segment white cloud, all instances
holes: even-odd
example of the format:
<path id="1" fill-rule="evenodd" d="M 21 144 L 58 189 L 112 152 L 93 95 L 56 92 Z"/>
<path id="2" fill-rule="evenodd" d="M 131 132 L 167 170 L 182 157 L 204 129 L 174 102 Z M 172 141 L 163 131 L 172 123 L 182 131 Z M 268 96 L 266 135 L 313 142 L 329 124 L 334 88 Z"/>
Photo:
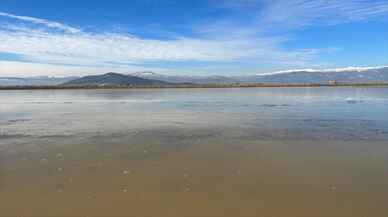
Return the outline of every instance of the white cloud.
<path id="1" fill-rule="evenodd" d="M 65 59 L 76 59 L 81 62 L 91 60 L 99 62 L 104 61 L 184 61 L 188 60 L 207 61 L 217 61 L 241 58 L 252 53 L 252 48 L 248 42 L 240 41 L 222 41 L 202 40 L 187 38 L 182 38 L 175 40 L 166 41 L 143 39 L 120 34 L 90 34 L 86 33 L 72 34 L 61 34 L 38 30 L 28 29 L 24 31 L 0 31 L 0 39 L 3 43 L 0 44 L 0 52 L 19 53 L 36 60 L 49 61 L 53 60 L 55 61 L 64 60 L 65 63 L 70 63 Z M 241 48 L 246 48 L 243 53 Z"/>
<path id="2" fill-rule="evenodd" d="M 0 12 L 0 16 L 9 18 L 16 19 L 21 21 L 25 21 L 37 24 L 40 24 L 50 28 L 58 29 L 69 33 L 77 33 L 81 31 L 80 29 L 65 25 L 60 23 L 47 20 L 33 17 L 24 16 L 20 16 L 8 13 Z"/>
<path id="3" fill-rule="evenodd" d="M 222 37 L 226 34 L 225 29 L 215 34 L 208 32 L 201 33 L 209 37 L 195 38 L 182 37 L 172 40 L 163 40 L 145 39 L 126 34 L 114 33 L 90 33 L 79 30 L 71 30 L 68 26 L 54 22 L 30 17 L 24 17 L 2 13 L 2 15 L 36 23 L 65 30 L 64 32 L 53 31 L 44 28 L 40 29 L 35 26 L 21 25 L 14 23 L 0 26 L 0 52 L 20 54 L 24 61 L 42 63 L 88 67 L 130 67 L 134 64 L 141 65 L 150 62 L 179 62 L 192 61 L 213 63 L 240 61 L 244 60 L 258 62 L 266 62 L 292 64 L 296 66 L 304 65 L 318 55 L 322 50 L 316 49 L 286 50 L 281 48 L 281 44 L 287 39 L 275 37 L 264 37 L 249 33 L 246 28 L 235 32 L 233 37 Z"/>
<path id="4" fill-rule="evenodd" d="M 0 77 L 12 77 L 14 76 L 19 77 L 40 76 L 42 75 L 63 77 L 66 76 L 71 76 L 88 75 L 101 74 L 113 71 L 120 73 L 128 73 L 149 70 L 164 72 L 164 69 L 160 68 L 154 68 L 135 66 L 119 67 L 121 66 L 75 66 L 61 65 L 41 63 L 35 63 L 12 61 L 0 61 Z"/>
<path id="5" fill-rule="evenodd" d="M 355 21 L 359 21 L 379 17 L 388 17 L 388 0 L 376 0 L 372 1 L 368 0 L 286 0 L 260 0 L 265 3 L 265 7 L 263 11 L 261 23 L 273 23 L 293 27 L 297 27 L 311 25 L 330 25 Z"/>
<path id="6" fill-rule="evenodd" d="M 251 22 L 257 24 L 253 27 L 260 31 L 278 31 L 280 30 L 287 31 L 291 29 L 315 25 L 334 25 L 343 23 L 363 21 L 373 19 L 381 19 L 387 21 L 388 15 L 388 0 L 208 0 L 217 8 L 233 10 L 237 11 L 236 14 L 241 13 L 241 10 L 249 10 L 252 16 Z"/>
<path id="7" fill-rule="evenodd" d="M 78 68 L 77 72 L 87 73 L 85 69 L 89 69 L 94 72 L 94 69 L 114 70 L 129 69 L 151 69 L 145 66 L 150 62 L 160 62 L 158 69 L 163 70 L 163 63 L 190 62 L 204 62 L 209 63 L 208 67 L 217 70 L 219 63 L 229 63 L 238 62 L 249 65 L 271 64 L 292 67 L 309 67 L 317 64 L 316 59 L 323 53 L 338 51 L 338 48 L 304 49 L 285 49 L 284 44 L 288 42 L 288 37 L 273 35 L 271 28 L 297 27 L 320 24 L 332 24 L 362 20 L 372 17 L 379 17 L 386 16 L 388 12 L 388 2 L 384 0 L 367 1 L 363 0 L 287 0 L 223 0 L 223 7 L 235 8 L 252 7 L 256 4 L 260 4 L 264 8 L 252 16 L 252 20 L 243 25 L 227 21 L 210 23 L 197 27 L 193 30 L 200 37 L 191 37 L 183 36 L 168 40 L 159 40 L 142 38 L 132 35 L 117 33 L 91 33 L 57 22 L 44 19 L 0 12 L 0 16 L 15 21 L 10 23 L 0 22 L 0 52 L 20 54 L 24 59 L 20 61 L 33 62 L 24 64 L 24 70 L 15 66 L 15 62 L 1 61 L 0 76 L 10 72 L 26 71 L 44 73 L 43 67 L 47 67 L 46 73 L 61 73 L 67 70 Z M 32 68 L 27 70 L 27 66 Z"/>

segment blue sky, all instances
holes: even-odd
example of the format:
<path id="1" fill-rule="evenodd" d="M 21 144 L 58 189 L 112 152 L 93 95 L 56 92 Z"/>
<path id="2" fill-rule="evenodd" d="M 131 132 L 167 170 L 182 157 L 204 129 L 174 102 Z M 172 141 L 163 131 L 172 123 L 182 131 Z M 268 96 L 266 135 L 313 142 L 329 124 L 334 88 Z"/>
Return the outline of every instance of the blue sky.
<path id="1" fill-rule="evenodd" d="M 82 0 L 2 0 L 0 6 L 0 76 L 32 76 L 39 75 L 60 76 L 93 74 L 111 71 L 126 73 L 149 70 L 169 74 L 199 75 L 210 74 L 226 75 L 237 74 L 258 74 L 281 70 L 308 68 L 337 68 L 351 66 L 377 66 L 388 65 L 388 0 L 217 0 L 134 0 L 130 1 L 118 0 L 102 1 Z"/>

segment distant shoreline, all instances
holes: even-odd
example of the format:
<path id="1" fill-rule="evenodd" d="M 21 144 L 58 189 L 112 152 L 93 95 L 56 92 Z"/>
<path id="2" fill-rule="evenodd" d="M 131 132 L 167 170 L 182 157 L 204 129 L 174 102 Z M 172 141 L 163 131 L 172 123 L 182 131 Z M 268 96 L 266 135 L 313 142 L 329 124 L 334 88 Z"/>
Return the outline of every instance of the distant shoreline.
<path id="1" fill-rule="evenodd" d="M 388 87 L 388 83 L 349 83 L 327 84 L 268 84 L 259 83 L 255 84 L 188 84 L 166 85 L 144 85 L 146 86 L 138 85 L 130 86 L 108 85 L 101 85 L 79 86 L 65 86 L 61 85 L 53 86 L 55 85 L 47 86 L 0 86 L 0 90 L 55 90 L 78 89 L 173 89 L 194 88 L 192 89 L 201 88 L 274 88 L 297 87 Z"/>

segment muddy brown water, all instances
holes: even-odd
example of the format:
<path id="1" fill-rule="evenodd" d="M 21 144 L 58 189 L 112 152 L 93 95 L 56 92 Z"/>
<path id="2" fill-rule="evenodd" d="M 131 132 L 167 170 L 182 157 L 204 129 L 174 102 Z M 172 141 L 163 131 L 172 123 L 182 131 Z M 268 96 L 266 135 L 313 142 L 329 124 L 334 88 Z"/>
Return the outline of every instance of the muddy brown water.
<path id="1" fill-rule="evenodd" d="M 250 89 L 90 90 L 0 91 L 0 217 L 133 217 L 257 217 L 387 217 L 388 211 L 388 88 L 254 88 Z"/>

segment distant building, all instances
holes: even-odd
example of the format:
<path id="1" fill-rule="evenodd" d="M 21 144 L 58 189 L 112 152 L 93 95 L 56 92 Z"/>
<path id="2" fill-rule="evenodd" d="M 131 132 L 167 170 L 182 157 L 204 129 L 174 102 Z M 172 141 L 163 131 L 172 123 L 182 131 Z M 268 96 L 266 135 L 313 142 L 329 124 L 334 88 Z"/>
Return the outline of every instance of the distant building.
<path id="1" fill-rule="evenodd" d="M 339 83 L 335 80 L 331 80 L 327 83 L 329 83 L 329 85 L 336 85 Z"/>

